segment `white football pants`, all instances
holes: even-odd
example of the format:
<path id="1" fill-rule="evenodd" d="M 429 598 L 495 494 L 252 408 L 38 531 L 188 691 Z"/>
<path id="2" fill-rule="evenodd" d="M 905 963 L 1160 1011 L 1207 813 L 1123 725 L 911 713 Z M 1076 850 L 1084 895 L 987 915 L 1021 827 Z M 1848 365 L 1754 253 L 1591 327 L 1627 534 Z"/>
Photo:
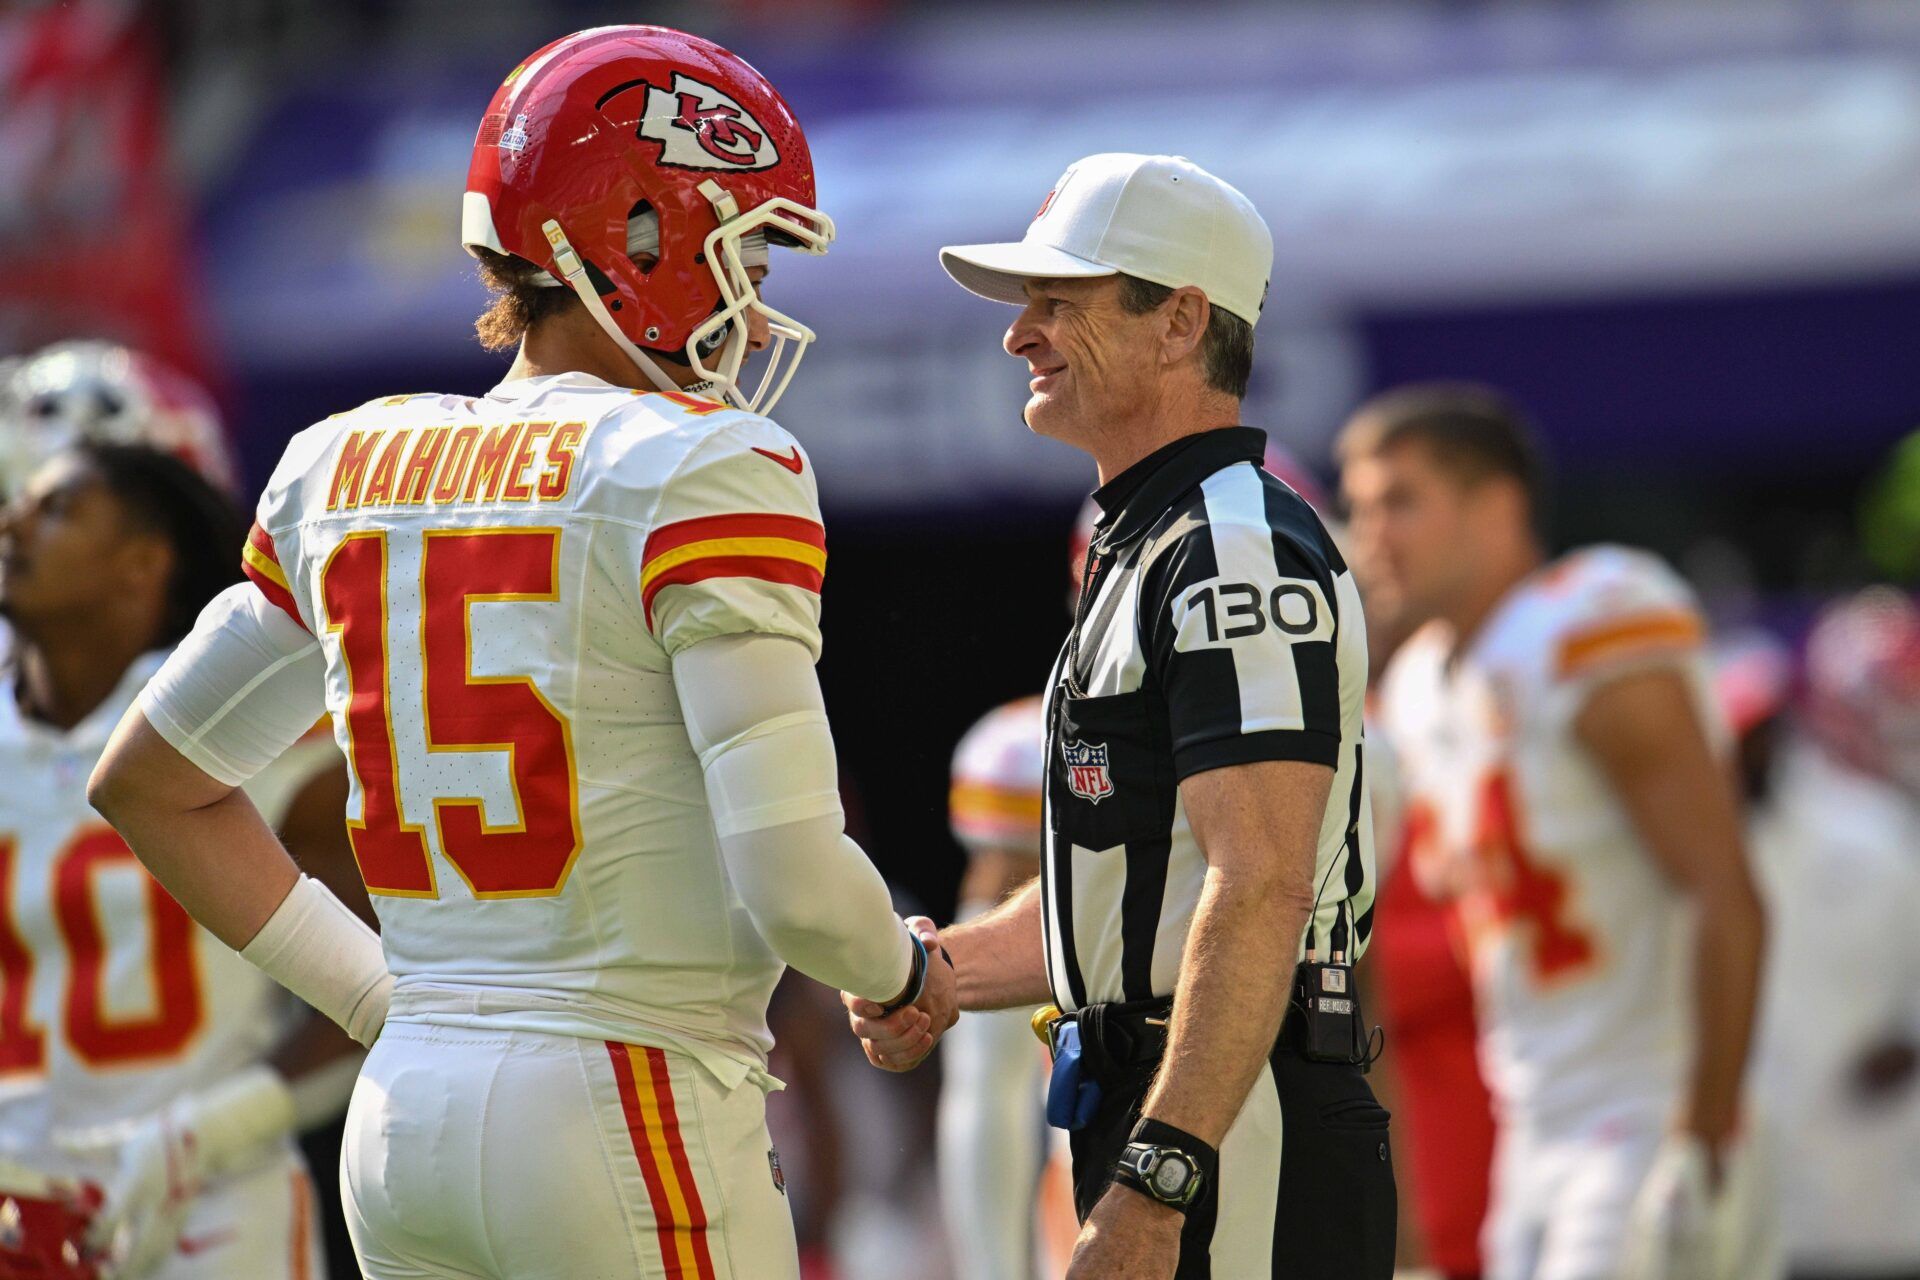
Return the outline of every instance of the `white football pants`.
<path id="1" fill-rule="evenodd" d="M 538 1033 L 389 1023 L 366 1061 L 348 1113 L 341 1174 L 347 1221 L 361 1267 L 369 1279 L 607 1280 L 670 1276 L 674 1280 L 798 1280 L 798 1262 L 792 1223 L 765 1122 L 764 1093 L 751 1080 L 729 1091 L 692 1060 L 671 1051 Z"/>

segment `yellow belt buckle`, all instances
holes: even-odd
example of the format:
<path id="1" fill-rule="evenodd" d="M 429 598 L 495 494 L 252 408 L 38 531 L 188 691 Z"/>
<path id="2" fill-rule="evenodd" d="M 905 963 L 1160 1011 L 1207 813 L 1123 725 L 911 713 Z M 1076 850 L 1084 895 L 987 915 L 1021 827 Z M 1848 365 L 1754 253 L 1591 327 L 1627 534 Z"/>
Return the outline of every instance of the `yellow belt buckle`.
<path id="1" fill-rule="evenodd" d="M 1031 1017 L 1030 1026 L 1033 1032 L 1043 1045 L 1051 1052 L 1052 1048 L 1051 1030 L 1053 1026 L 1065 1016 L 1062 1010 L 1055 1005 L 1049 1004 L 1035 1010 Z"/>

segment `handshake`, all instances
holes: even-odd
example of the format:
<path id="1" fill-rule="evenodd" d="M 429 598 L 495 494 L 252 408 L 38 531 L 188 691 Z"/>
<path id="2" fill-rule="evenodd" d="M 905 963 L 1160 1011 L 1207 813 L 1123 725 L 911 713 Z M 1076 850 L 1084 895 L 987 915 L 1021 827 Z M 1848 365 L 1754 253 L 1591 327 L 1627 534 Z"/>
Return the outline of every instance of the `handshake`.
<path id="1" fill-rule="evenodd" d="M 958 981 L 951 959 L 940 943 L 938 930 L 929 918 L 916 916 L 905 921 L 907 927 L 926 949 L 926 970 L 916 998 L 889 1013 L 886 1006 L 848 992 L 841 992 L 842 1004 L 847 1008 L 852 1031 L 858 1037 L 869 1063 L 892 1072 L 908 1072 L 922 1063 L 942 1036 L 958 1019 Z"/>

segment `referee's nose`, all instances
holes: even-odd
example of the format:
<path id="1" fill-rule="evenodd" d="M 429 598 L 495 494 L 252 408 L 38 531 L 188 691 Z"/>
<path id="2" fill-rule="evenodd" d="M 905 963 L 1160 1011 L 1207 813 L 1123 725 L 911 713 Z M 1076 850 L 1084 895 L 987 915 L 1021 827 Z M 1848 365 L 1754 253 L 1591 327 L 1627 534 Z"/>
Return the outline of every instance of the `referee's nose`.
<path id="1" fill-rule="evenodd" d="M 1044 351 L 1047 345 L 1040 323 L 1044 313 L 1041 299 L 1030 299 L 1021 309 L 1003 336 L 1003 348 L 1013 357 L 1033 359 L 1034 353 Z"/>

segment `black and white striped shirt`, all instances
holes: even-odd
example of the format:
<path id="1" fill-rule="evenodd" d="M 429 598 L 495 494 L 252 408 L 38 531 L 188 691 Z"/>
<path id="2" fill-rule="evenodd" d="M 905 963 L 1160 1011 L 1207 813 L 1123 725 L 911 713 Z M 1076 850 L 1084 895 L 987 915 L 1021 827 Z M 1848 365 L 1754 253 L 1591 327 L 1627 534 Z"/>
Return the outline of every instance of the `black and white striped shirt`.
<path id="1" fill-rule="evenodd" d="M 1054 997 L 1062 1008 L 1171 995 L 1207 864 L 1181 807 L 1179 781 L 1209 769 L 1262 760 L 1304 760 L 1334 766 L 1337 775 L 1320 834 L 1315 881 L 1321 897 L 1301 945 L 1358 956 L 1370 932 L 1374 891 L 1372 831 L 1361 752 L 1367 656 L 1360 602 L 1351 574 L 1318 517 L 1299 495 L 1260 467 L 1265 433 L 1238 426 L 1184 437 L 1136 464 L 1095 493 L 1104 514 L 1096 529 L 1073 631 L 1049 681 L 1046 856 L 1042 879 L 1047 963 Z"/>

